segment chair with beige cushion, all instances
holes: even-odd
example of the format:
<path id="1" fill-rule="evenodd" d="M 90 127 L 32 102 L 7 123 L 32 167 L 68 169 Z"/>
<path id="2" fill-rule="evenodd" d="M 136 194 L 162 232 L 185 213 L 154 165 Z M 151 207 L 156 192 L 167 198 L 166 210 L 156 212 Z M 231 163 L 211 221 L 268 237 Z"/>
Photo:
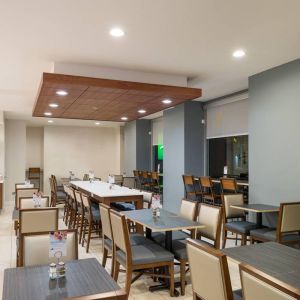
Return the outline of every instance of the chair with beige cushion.
<path id="1" fill-rule="evenodd" d="M 18 209 L 19 209 L 19 198 L 30 197 L 32 197 L 34 193 L 36 193 L 40 190 L 37 188 L 18 188 L 20 189 L 16 189 L 15 200 L 15 208 Z"/>
<path id="2" fill-rule="evenodd" d="M 300 202 L 291 202 L 289 203 L 281 203 L 280 207 L 277 228 L 263 228 L 259 229 L 251 230 L 250 234 L 251 236 L 251 244 L 255 241 L 267 242 L 268 241 L 275 241 L 279 243 L 286 244 L 298 244 L 300 248 Z"/>
<path id="3" fill-rule="evenodd" d="M 236 240 L 240 238 L 228 237 L 228 232 L 232 232 L 236 234 L 241 236 L 240 241 L 241 239 L 241 245 L 246 245 L 247 241 L 247 237 L 250 236 L 250 231 L 257 228 L 257 224 L 250 222 L 246 220 L 246 216 L 245 211 L 230 207 L 233 205 L 243 205 L 244 203 L 243 194 L 228 194 L 223 196 L 224 217 L 223 236 L 223 248 L 225 248 L 227 239 L 232 239 Z"/>
<path id="4" fill-rule="evenodd" d="M 187 245 L 187 250 L 190 267 L 192 285 L 193 299 L 218 300 L 242 300 L 241 291 L 232 291 L 232 289 L 226 255 L 218 250 L 188 238 Z"/>
<path id="5" fill-rule="evenodd" d="M 186 199 L 182 199 L 179 214 L 181 217 L 192 221 L 195 221 L 197 217 L 198 211 L 198 206 L 199 202 L 197 201 L 190 200 Z M 193 230 L 189 233 L 180 230 L 178 231 L 173 231 L 172 235 L 172 239 L 175 240 L 180 240 L 185 239 L 189 237 L 195 238 L 195 231 Z M 165 242 L 165 233 L 155 232 L 153 233 L 152 234 L 152 239 L 157 243 L 163 246 Z"/>
<path id="6" fill-rule="evenodd" d="M 31 233 L 25 233 L 20 236 L 20 266 L 46 265 L 52 262 L 57 262 L 57 258 L 49 258 L 49 236 L 50 232 L 47 229 L 47 231 Z M 78 259 L 78 252 L 77 229 L 72 229 L 67 231 L 66 250 L 66 256 L 62 256 L 62 261 L 66 262 Z"/>
<path id="7" fill-rule="evenodd" d="M 110 210 L 113 238 L 114 252 L 115 256 L 114 263 L 114 281 L 118 279 L 119 270 L 121 264 L 126 270 L 125 292 L 129 295 L 132 279 L 132 273 L 136 272 L 140 273 L 141 271 L 147 274 L 146 271 L 164 267 L 168 270 L 168 273 L 161 276 L 170 280 L 170 296 L 174 295 L 174 255 L 153 242 L 146 244 L 132 246 L 130 242 L 129 232 L 125 216 L 120 214 L 116 211 Z M 151 276 L 160 277 L 160 274 L 148 273 Z"/>
<path id="8" fill-rule="evenodd" d="M 25 209 L 35 208 L 35 204 L 32 197 L 20 197 L 19 200 L 19 206 L 20 210 Z M 47 196 L 42 196 L 40 200 L 40 207 L 42 208 L 49 207 L 50 202 L 49 201 L 49 197 Z"/>
<path id="9" fill-rule="evenodd" d="M 205 204 L 200 204 L 199 214 L 198 218 L 198 222 L 205 226 L 204 228 L 198 229 L 196 235 L 199 243 L 205 244 L 211 247 L 218 249 L 220 248 L 220 241 L 222 221 L 222 208 L 216 206 Z M 173 252 L 176 260 L 180 261 L 181 286 L 181 294 L 184 295 L 185 293 L 185 281 L 186 267 L 188 264 L 188 258 L 187 254 L 186 245 L 187 240 L 177 240 L 173 242 Z M 202 240 L 203 237 L 206 240 Z"/>
<path id="10" fill-rule="evenodd" d="M 297 289 L 275 278 L 270 276 L 259 270 L 251 266 L 243 264 L 240 264 L 239 267 L 243 293 L 243 300 L 261 300 L 259 299 L 267 300 L 295 300 L 300 299 L 300 291 Z"/>

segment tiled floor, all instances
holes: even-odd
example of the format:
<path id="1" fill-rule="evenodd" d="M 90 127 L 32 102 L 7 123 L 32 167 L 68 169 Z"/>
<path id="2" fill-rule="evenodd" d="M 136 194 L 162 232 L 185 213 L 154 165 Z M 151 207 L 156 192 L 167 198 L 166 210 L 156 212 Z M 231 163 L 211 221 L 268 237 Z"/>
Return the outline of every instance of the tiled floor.
<path id="1" fill-rule="evenodd" d="M 16 266 L 16 240 L 13 227 L 12 215 L 13 203 L 4 203 L 4 208 L 1 212 L 0 217 L 0 299 L 2 299 L 3 275 L 4 269 Z M 150 299 L 160 300 L 170 298 L 168 291 L 159 291 L 152 293 L 148 290 L 149 286 L 153 285 L 153 281 L 147 277 L 142 277 L 132 285 L 129 299 L 133 300 L 136 299 L 142 300 L 143 299 Z M 101 239 L 95 239 L 91 241 L 90 253 L 86 253 L 83 247 L 79 246 L 79 257 L 80 259 L 84 258 L 95 257 L 101 262 L 102 253 L 101 248 Z M 229 261 L 229 265 L 232 284 L 233 289 L 240 289 L 240 284 L 239 275 L 237 265 Z M 192 293 L 191 284 L 188 284 L 186 290 L 186 295 L 179 298 L 184 299 L 192 299 Z M 122 288 L 124 285 L 125 277 L 124 273 L 120 273 L 118 283 Z M 110 272 L 110 260 L 108 260 L 107 267 L 108 272 Z M 65 228 L 65 227 L 61 219 L 60 222 L 60 228 Z M 230 240 L 227 246 L 232 246 L 234 245 Z M 189 281 L 189 276 L 187 280 Z"/>

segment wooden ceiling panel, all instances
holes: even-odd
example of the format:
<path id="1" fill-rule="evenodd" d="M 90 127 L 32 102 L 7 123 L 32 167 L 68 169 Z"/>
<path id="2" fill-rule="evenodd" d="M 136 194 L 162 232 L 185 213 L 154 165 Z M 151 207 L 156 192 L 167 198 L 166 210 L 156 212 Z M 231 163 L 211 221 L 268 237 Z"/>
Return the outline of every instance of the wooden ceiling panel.
<path id="1" fill-rule="evenodd" d="M 146 112 L 143 116 L 151 114 L 182 103 L 188 101 L 201 97 L 202 91 L 200 89 L 133 82 L 114 80 L 47 73 L 43 73 L 42 79 L 33 112 L 33 116 L 42 117 L 46 111 L 52 112 L 52 117 L 57 118 L 84 119 L 104 121 L 120 121 L 120 118 L 125 116 L 131 121 L 142 117 L 137 110 L 145 108 Z M 67 91 L 68 95 L 64 96 L 60 96 L 55 93 L 59 90 Z M 169 99 L 173 102 L 165 105 L 161 102 L 165 99 Z M 57 108 L 48 107 L 50 103 L 55 103 L 59 105 Z"/>

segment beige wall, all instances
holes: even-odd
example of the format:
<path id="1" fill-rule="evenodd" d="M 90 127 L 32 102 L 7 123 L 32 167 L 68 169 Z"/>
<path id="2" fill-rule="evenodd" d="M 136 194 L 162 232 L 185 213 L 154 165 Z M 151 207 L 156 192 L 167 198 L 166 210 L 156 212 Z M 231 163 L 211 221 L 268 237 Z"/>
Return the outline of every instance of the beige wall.
<path id="1" fill-rule="evenodd" d="M 31 167 L 38 167 L 42 169 L 43 169 L 44 141 L 44 128 L 42 127 L 27 127 L 26 130 L 26 169 L 30 168 Z"/>
<path id="2" fill-rule="evenodd" d="M 109 174 L 120 174 L 120 128 L 94 128 L 58 126 L 46 126 L 44 130 L 44 189 L 46 193 L 49 192 L 49 175 L 54 174 L 59 178 L 69 176 L 69 171 L 73 171 L 76 177 L 82 178 L 83 174 L 91 170 L 95 171 L 96 176 L 106 180 Z"/>

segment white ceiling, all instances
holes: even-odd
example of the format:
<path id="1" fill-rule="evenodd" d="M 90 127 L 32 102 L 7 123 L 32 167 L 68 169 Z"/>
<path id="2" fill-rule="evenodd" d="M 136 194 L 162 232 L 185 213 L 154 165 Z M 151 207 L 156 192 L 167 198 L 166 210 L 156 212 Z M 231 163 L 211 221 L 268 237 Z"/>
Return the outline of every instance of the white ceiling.
<path id="1" fill-rule="evenodd" d="M 42 72 L 50 72 L 54 61 L 105 66 L 188 76 L 190 85 L 203 88 L 203 100 L 207 100 L 247 88 L 247 78 L 251 75 L 300 57 L 300 0 L 253 0 L 249 1 L 233 0 L 165 0 L 161 1 L 145 0 L 54 0 L 50 1 L 44 0 L 0 0 L 0 110 L 10 111 L 6 116 L 11 118 L 31 115 L 34 102 Z M 119 26 L 125 30 L 125 36 L 120 39 L 112 38 L 109 34 L 110 27 Z M 239 60 L 233 59 L 231 55 L 236 48 L 244 48 L 248 56 Z"/>

